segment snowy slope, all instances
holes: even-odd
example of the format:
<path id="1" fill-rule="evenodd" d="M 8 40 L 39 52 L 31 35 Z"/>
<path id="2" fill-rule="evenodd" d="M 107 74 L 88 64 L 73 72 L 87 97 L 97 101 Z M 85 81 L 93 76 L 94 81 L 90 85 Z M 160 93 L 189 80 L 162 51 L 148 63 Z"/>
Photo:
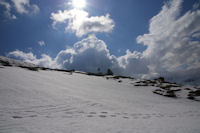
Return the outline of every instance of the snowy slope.
<path id="1" fill-rule="evenodd" d="M 183 89 L 177 93 L 178 98 L 168 98 L 151 92 L 158 88 L 154 86 L 134 86 L 134 84 L 140 80 L 128 79 L 115 79 L 103 77 L 91 76 L 74 72 L 73 73 L 67 72 L 47 70 L 42 70 L 34 71 L 14 66 L 0 66 L 0 133 L 200 133 L 200 102 L 187 99 L 184 95 L 188 90 Z"/>
<path id="2" fill-rule="evenodd" d="M 0 62 L 1 64 L 5 64 L 9 63 L 9 65 L 16 66 L 23 66 L 32 67 L 36 67 L 38 66 L 30 63 L 29 63 L 17 60 L 8 58 L 3 56 L 0 56 Z"/>

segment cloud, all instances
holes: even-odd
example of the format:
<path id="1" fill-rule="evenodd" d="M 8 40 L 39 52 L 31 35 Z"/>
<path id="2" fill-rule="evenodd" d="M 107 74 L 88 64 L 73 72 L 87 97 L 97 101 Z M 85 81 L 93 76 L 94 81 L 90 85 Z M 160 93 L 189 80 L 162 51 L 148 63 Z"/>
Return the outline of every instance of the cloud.
<path id="1" fill-rule="evenodd" d="M 100 40 L 99 40 L 96 36 L 92 35 L 74 44 L 73 48 L 68 48 L 64 50 L 61 50 L 54 59 L 47 55 L 43 54 L 41 58 L 39 59 L 34 55 L 30 51 L 29 53 L 25 53 L 21 51 L 18 50 L 8 53 L 8 56 L 13 56 L 28 62 L 47 67 L 55 68 L 72 69 L 89 72 L 97 72 L 97 68 L 98 68 L 102 69 L 100 70 L 105 73 L 108 68 L 112 69 L 115 73 L 119 71 L 119 67 L 117 62 L 117 58 L 109 53 L 109 51 L 107 48 L 107 46 L 104 41 Z"/>
<path id="2" fill-rule="evenodd" d="M 25 53 L 19 50 L 15 50 L 15 51 L 9 53 L 8 55 L 10 56 L 14 56 L 18 58 L 23 59 L 25 61 L 30 62 L 36 60 L 36 56 L 34 55 L 32 54 L 34 53 L 28 52 L 30 53 Z"/>
<path id="3" fill-rule="evenodd" d="M 124 55 L 120 57 L 118 57 L 118 63 L 121 68 L 124 68 L 122 69 L 121 70 L 123 75 L 133 76 L 137 78 L 140 78 L 145 74 L 149 73 L 149 68 L 146 66 L 148 65 L 146 61 L 143 57 L 142 53 L 136 51 L 132 52 L 129 50 L 127 50 L 125 55 Z"/>
<path id="4" fill-rule="evenodd" d="M 95 35 L 91 35 L 76 43 L 70 49 L 70 47 L 60 51 L 55 58 L 51 58 L 50 56 L 43 54 L 41 58 L 38 59 L 33 53 L 25 53 L 21 51 L 18 50 L 8 53 L 9 56 L 13 56 L 21 59 L 25 61 L 46 67 L 56 68 L 69 69 L 73 69 L 81 71 L 90 72 L 97 72 L 97 68 L 101 68 L 101 72 L 106 73 L 107 69 L 109 68 L 116 74 L 124 75 L 128 75 L 137 77 L 141 77 L 142 74 L 146 74 L 148 71 L 148 69 L 144 61 L 142 61 L 142 54 L 138 52 L 135 52 L 131 53 L 128 49 L 125 55 L 118 58 L 115 56 L 110 54 L 106 44 L 103 40 L 98 39 Z"/>
<path id="5" fill-rule="evenodd" d="M 10 55 L 14 55 L 22 58 L 29 61 L 47 66 L 53 67 L 57 67 L 67 69 L 73 69 L 90 72 L 97 72 L 97 68 L 101 68 L 102 72 L 106 72 L 107 68 L 110 68 L 116 74 L 133 76 L 139 78 L 150 78 L 154 77 L 163 76 L 170 80 L 179 82 L 187 80 L 195 80 L 200 81 L 200 42 L 199 38 L 200 34 L 200 9 L 192 9 L 181 15 L 182 0 L 170 0 L 168 3 L 164 4 L 161 11 L 150 20 L 149 27 L 149 32 L 143 35 L 137 36 L 137 42 L 148 47 L 142 52 L 133 51 L 127 50 L 125 55 L 118 57 L 111 55 L 107 47 L 106 43 L 102 40 L 98 39 L 95 35 L 91 35 L 84 39 L 74 44 L 73 47 L 60 51 L 54 59 L 44 54 L 39 60 L 31 53 L 24 53 L 21 51 L 15 51 L 8 54 Z M 78 16 L 68 12 L 70 11 L 61 11 L 56 14 L 52 14 L 52 20 L 54 20 L 54 24 L 59 23 L 65 23 L 67 19 L 75 17 L 74 19 Z M 83 19 L 87 18 L 88 16 L 87 12 L 81 12 L 79 13 L 83 13 Z M 70 22 L 73 27 L 74 20 L 70 19 L 68 26 L 69 28 Z M 79 28 L 82 26 L 78 26 Z"/>
<path id="6" fill-rule="evenodd" d="M 38 41 L 38 44 L 41 46 L 45 46 L 45 42 L 41 40 L 42 41 Z"/>
<path id="7" fill-rule="evenodd" d="M 150 71 L 169 78 L 186 79 L 196 77 L 197 74 L 200 74 L 200 42 L 199 38 L 200 28 L 200 10 L 191 10 L 187 12 L 181 16 L 181 7 L 183 0 L 172 0 L 163 6 L 161 11 L 155 16 L 150 20 L 149 33 L 142 35 L 137 37 L 137 42 L 146 45 L 147 49 L 143 53 L 144 58 L 149 61 L 148 68 L 149 66 Z"/>
<path id="8" fill-rule="evenodd" d="M 14 50 L 16 51 L 10 52 L 8 54 L 9 57 L 14 57 L 18 59 L 22 59 L 23 61 L 31 63 L 45 67 L 54 68 L 59 68 L 59 66 L 57 66 L 57 64 L 53 61 L 51 57 L 45 54 L 42 54 L 40 59 L 37 58 L 36 55 L 35 56 L 32 52 L 26 53 L 25 52 L 18 50 Z"/>
<path id="9" fill-rule="evenodd" d="M 12 19 L 16 19 L 16 16 L 15 15 L 11 13 L 11 5 L 7 2 L 3 0 L 1 0 L 0 3 L 0 5 L 5 7 L 6 11 L 5 9 L 4 14 L 7 18 Z"/>
<path id="10" fill-rule="evenodd" d="M 17 12 L 21 14 L 36 13 L 38 13 L 40 11 L 39 7 L 35 4 L 30 4 L 30 0 L 12 0 L 12 1 Z"/>
<path id="11" fill-rule="evenodd" d="M 36 13 L 40 12 L 40 8 L 35 4 L 34 4 L 30 7 L 32 8 L 32 12 L 35 14 L 38 14 Z"/>
<path id="12" fill-rule="evenodd" d="M 198 9 L 200 4 L 197 2 L 193 5 L 193 9 Z"/>
<path id="13" fill-rule="evenodd" d="M 62 11 L 60 10 L 56 13 L 51 13 L 51 17 L 50 17 L 53 21 L 53 26 L 54 28 L 57 23 L 66 23 L 67 20 L 68 22 L 67 26 L 65 30 L 75 32 L 76 36 L 80 37 L 86 34 L 90 33 L 107 32 L 111 32 L 113 29 L 115 25 L 113 20 L 111 19 L 109 14 L 107 14 L 104 16 L 95 16 L 89 17 L 89 15 L 86 11 L 78 9 L 73 9 L 69 10 L 66 10 Z"/>
<path id="14" fill-rule="evenodd" d="M 13 13 L 12 15 L 11 10 L 13 7 L 14 5 L 14 7 L 17 12 L 17 13 L 22 14 L 35 14 L 39 12 L 40 10 L 40 8 L 35 4 L 30 4 L 30 1 L 28 0 L 11 0 L 12 2 L 12 4 L 4 0 L 0 0 L 0 6 L 4 6 L 6 10 L 5 9 L 4 14 L 7 18 L 12 19 L 17 19 L 17 18 Z"/>
<path id="15" fill-rule="evenodd" d="M 115 67 L 115 64 L 117 64 L 117 61 L 115 56 L 110 55 L 109 51 L 107 48 L 107 46 L 104 41 L 100 40 L 95 36 L 93 35 L 94 36 L 89 36 L 89 37 L 82 40 L 74 44 L 73 48 L 62 51 L 58 54 L 57 58 L 57 62 L 62 65 L 63 68 L 80 70 L 82 71 L 93 72 L 97 72 L 97 70 L 98 66 L 101 70 L 101 71 L 105 73 L 108 68 L 110 68 L 114 70 L 112 71 L 116 71 L 117 67 Z M 58 62 L 61 61 L 63 62 Z"/>

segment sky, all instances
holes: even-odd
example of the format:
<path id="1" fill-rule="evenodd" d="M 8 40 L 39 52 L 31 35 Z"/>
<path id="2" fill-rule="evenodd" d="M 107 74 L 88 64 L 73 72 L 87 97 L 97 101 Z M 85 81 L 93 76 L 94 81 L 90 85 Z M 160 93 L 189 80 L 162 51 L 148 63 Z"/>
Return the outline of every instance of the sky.
<path id="1" fill-rule="evenodd" d="M 0 0 L 0 55 L 19 59 L 46 67 L 68 69 L 73 69 L 90 72 L 96 72 L 99 67 L 103 73 L 109 68 L 116 74 L 132 76 L 139 78 L 150 78 L 162 76 L 172 80 L 177 79 L 184 81 L 200 80 L 200 54 L 200 15 L 199 0 L 150 0 L 152 1 L 143 0 L 61 0 Z"/>

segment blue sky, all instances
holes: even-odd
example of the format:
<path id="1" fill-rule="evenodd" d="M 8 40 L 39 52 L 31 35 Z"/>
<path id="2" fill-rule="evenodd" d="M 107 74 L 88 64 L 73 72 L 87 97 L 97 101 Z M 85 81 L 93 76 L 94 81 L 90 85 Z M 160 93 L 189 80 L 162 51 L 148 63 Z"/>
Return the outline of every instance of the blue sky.
<path id="1" fill-rule="evenodd" d="M 112 63 L 105 64 L 106 68 L 102 67 L 103 70 L 110 66 L 117 73 L 126 75 L 131 73 L 129 69 L 137 67 L 145 67 L 144 69 L 131 72 L 133 76 L 138 75 L 157 75 L 171 75 L 174 71 L 178 72 L 183 71 L 183 68 L 188 71 L 191 62 L 198 66 L 200 61 L 196 58 L 191 61 L 183 63 L 177 63 L 176 66 L 169 68 L 170 63 L 174 64 L 170 57 L 176 53 L 174 49 L 166 51 L 174 43 L 178 46 L 182 41 L 184 37 L 182 36 L 175 39 L 180 41 L 174 41 L 169 44 L 165 43 L 167 39 L 175 37 L 164 34 L 172 32 L 173 31 L 168 29 L 164 22 L 169 25 L 169 29 L 174 29 L 175 25 L 181 20 L 180 25 L 184 25 L 188 23 L 184 28 L 190 27 L 191 31 L 184 31 L 183 26 L 173 32 L 180 30 L 189 36 L 199 33 L 199 24 L 197 24 L 199 17 L 199 0 L 150 0 L 152 1 L 144 0 L 86 0 L 86 6 L 83 8 L 78 8 L 73 5 L 73 0 L 4 0 L 0 0 L 0 44 L 1 42 L 0 55 L 4 56 L 13 55 L 22 59 L 28 61 L 42 65 L 43 55 L 49 58 L 53 63 L 47 63 L 49 67 L 53 67 L 58 66 L 62 68 L 70 68 L 74 67 L 81 70 L 88 71 L 94 71 L 95 65 L 94 67 L 75 63 L 75 57 L 71 55 L 79 55 L 74 44 L 86 41 L 88 45 L 88 47 L 84 49 L 97 48 L 89 44 L 93 42 L 96 47 L 100 40 L 103 48 L 105 44 L 104 53 L 109 54 L 109 58 Z M 75 51 L 75 54 L 71 53 L 70 59 L 67 55 L 60 65 L 57 60 L 61 51 Z M 163 68 L 157 68 L 160 64 L 161 57 L 155 61 L 153 60 L 158 57 L 164 52 L 163 57 L 166 62 Z M 84 17 L 84 21 L 77 20 L 69 15 L 79 12 L 75 17 L 81 18 L 80 14 L 88 14 Z M 33 58 L 29 61 L 25 56 L 27 54 L 32 54 Z M 182 47 L 176 50 L 184 53 L 183 47 L 187 47 L 183 45 Z M 64 61 L 71 59 L 71 64 L 65 64 Z M 199 67 L 195 67 L 192 71 L 199 71 Z M 99 60 L 103 59 L 98 57 L 97 59 L 94 59 L 94 65 L 98 59 Z M 183 17 L 194 18 L 190 23 L 188 18 Z M 198 43 L 199 39 L 197 36 L 194 40 Z M 165 50 L 156 47 L 162 45 Z M 150 61 L 156 64 L 155 66 L 148 63 Z M 161 36 L 160 40 L 155 38 L 159 36 L 159 32 Z M 58 16 L 59 12 L 66 17 Z M 161 31 L 154 31 L 151 27 L 157 29 Z M 16 51 L 21 52 L 20 57 Z M 189 51 L 194 52 L 198 55 L 198 51 Z M 159 26 L 153 26 L 154 22 Z M 176 58 L 181 62 L 182 58 Z M 193 46 L 198 48 L 199 44 Z M 190 25 L 194 25 L 192 30 Z M 86 47 L 82 43 L 81 47 Z M 154 51 L 158 55 L 153 55 Z M 196 13 L 196 17 L 192 15 Z M 159 71 L 155 71 L 156 67 Z M 82 60 L 87 60 L 87 57 Z M 89 55 L 91 53 L 85 53 Z M 102 63 L 97 63 L 98 65 Z"/>
<path id="2" fill-rule="evenodd" d="M 40 9 L 40 12 L 36 14 L 18 14 L 13 8 L 11 13 L 16 14 L 17 18 L 16 20 L 10 20 L 3 14 L 5 7 L 1 6 L 0 10 L 1 14 L 0 23 L 0 41 L 1 45 L 0 54 L 4 55 L 9 52 L 17 49 L 28 52 L 31 51 L 39 57 L 43 52 L 53 57 L 55 57 L 60 50 L 64 49 L 67 45 L 71 46 L 82 38 L 77 38 L 75 34 L 68 32 L 70 33 L 64 31 L 64 25 L 58 26 L 57 30 L 53 29 L 51 25 L 52 21 L 50 18 L 51 13 L 60 10 L 69 9 L 73 7 L 64 5 L 68 1 L 64 0 L 46 0 L 42 1 L 38 0 L 31 0 L 30 3 L 37 4 Z M 118 56 L 125 54 L 126 49 L 141 51 L 145 50 L 145 46 L 136 43 L 137 36 L 146 33 L 148 30 L 149 19 L 156 14 L 161 10 L 163 3 L 168 1 L 156 0 L 149 1 L 145 0 L 127 0 L 123 1 L 107 0 L 87 0 L 87 6 L 83 9 L 89 12 L 93 16 L 97 16 L 104 15 L 108 12 L 115 23 L 115 27 L 111 33 L 96 34 L 99 38 L 105 41 L 111 53 Z M 195 1 L 196 0 L 185 0 L 183 4 L 183 13 L 189 9 L 191 9 Z M 45 47 L 40 47 L 37 42 L 42 40 L 46 43 Z M 12 4 L 9 0 L 7 1 Z"/>

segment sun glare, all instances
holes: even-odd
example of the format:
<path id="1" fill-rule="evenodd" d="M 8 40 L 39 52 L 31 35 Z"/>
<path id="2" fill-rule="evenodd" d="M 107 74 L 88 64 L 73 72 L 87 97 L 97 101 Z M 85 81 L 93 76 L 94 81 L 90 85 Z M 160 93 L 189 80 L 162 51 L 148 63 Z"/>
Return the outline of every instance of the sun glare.
<path id="1" fill-rule="evenodd" d="M 86 1 L 84 0 L 72 0 L 72 5 L 76 8 L 84 8 L 86 5 Z"/>

